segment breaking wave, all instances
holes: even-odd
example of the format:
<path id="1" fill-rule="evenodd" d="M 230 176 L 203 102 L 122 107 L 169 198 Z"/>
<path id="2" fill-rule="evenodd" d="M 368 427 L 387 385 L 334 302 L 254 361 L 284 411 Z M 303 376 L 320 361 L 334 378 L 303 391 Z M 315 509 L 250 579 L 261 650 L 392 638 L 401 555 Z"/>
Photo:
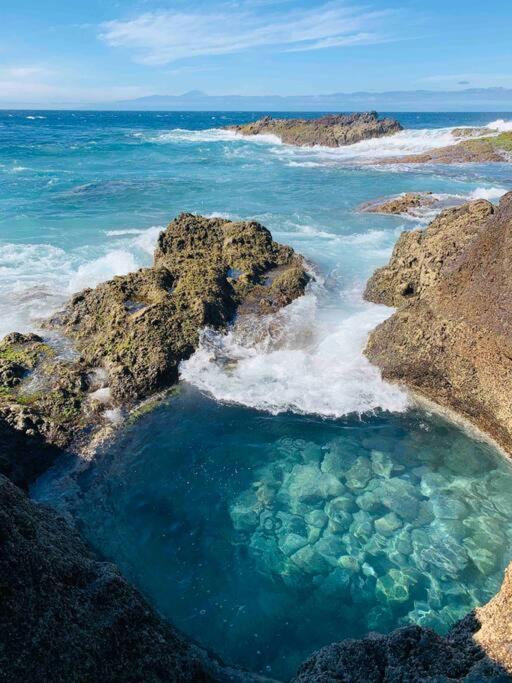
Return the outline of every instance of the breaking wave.
<path id="1" fill-rule="evenodd" d="M 241 404 L 275 414 L 287 411 L 316 414 L 327 417 L 339 417 L 353 413 L 361 414 L 381 408 L 392 411 L 404 411 L 408 404 L 406 394 L 400 389 L 383 381 L 377 368 L 371 365 L 362 352 L 368 333 L 391 313 L 391 309 L 361 302 L 353 312 L 343 316 L 338 309 L 331 317 L 326 317 L 319 304 L 318 294 L 312 290 L 279 313 L 262 319 L 244 318 L 226 334 L 207 330 L 203 332 L 199 348 L 192 357 L 181 365 L 181 378 L 220 401 Z"/>

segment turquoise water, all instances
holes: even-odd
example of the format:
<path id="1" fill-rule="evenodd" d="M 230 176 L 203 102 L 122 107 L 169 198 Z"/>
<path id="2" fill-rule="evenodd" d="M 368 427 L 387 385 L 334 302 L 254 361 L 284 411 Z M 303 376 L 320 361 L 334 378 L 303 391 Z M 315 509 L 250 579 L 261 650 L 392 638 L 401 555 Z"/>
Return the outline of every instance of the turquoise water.
<path id="1" fill-rule="evenodd" d="M 376 163 L 382 157 L 451 143 L 451 127 L 465 125 L 509 126 L 512 114 L 398 114 L 407 130 L 396 136 L 339 150 L 286 148 L 274 139 L 241 139 L 218 129 L 219 125 L 256 118 L 257 114 L 189 113 L 0 112 L 0 331 L 35 329 L 38 318 L 55 309 L 74 291 L 149 263 L 159 229 L 181 210 L 259 220 L 280 240 L 291 244 L 307 257 L 317 279 L 306 295 L 276 316 L 233 328 L 226 336 L 205 331 L 198 353 L 182 366 L 183 394 L 121 433 L 118 441 L 89 468 L 77 468 L 69 457 L 35 487 L 33 494 L 73 514 L 94 546 L 119 564 L 163 613 L 186 632 L 234 662 L 285 680 L 311 651 L 327 642 L 413 622 L 430 625 L 441 632 L 474 605 L 484 602 L 497 590 L 511 547 L 511 467 L 489 447 L 470 439 L 457 428 L 413 407 L 403 390 L 385 384 L 361 354 L 367 333 L 391 310 L 362 302 L 361 291 L 370 272 L 386 261 L 400 231 L 427 223 L 430 213 L 412 220 L 360 213 L 357 208 L 366 201 L 410 190 L 435 191 L 447 204 L 483 196 L 495 201 L 512 185 L 510 165 L 386 169 Z"/>

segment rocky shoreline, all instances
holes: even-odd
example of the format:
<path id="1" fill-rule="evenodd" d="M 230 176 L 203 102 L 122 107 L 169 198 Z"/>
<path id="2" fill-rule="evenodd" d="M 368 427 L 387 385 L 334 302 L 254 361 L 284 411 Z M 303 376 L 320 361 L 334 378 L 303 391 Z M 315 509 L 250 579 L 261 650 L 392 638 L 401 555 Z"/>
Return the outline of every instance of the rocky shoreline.
<path id="1" fill-rule="evenodd" d="M 121 576 L 113 564 L 102 562 L 87 548 L 73 527 L 48 508 L 30 501 L 15 484 L 25 487 L 67 448 L 79 449 L 115 427 L 115 411 L 127 412 L 176 383 L 178 362 L 192 353 L 205 324 L 222 330 L 235 315 L 255 315 L 276 310 L 302 295 L 309 279 L 303 259 L 289 248 L 275 243 L 266 228 L 255 222 L 238 223 L 183 214 L 160 235 L 153 266 L 74 295 L 67 308 L 47 322 L 49 330 L 71 340 L 73 353 L 61 354 L 50 338 L 12 333 L 0 343 L 0 520 L 3 609 L 0 618 L 0 667 L 2 680 L 183 681 L 260 681 L 269 680 L 228 666 L 167 624 Z M 442 212 L 427 229 L 402 234 L 389 264 L 375 273 L 366 288 L 366 299 L 399 309 L 370 335 L 365 354 L 380 367 L 386 380 L 401 382 L 440 405 L 451 408 L 494 437 L 510 453 L 512 449 L 512 417 L 506 401 L 510 384 L 510 306 L 508 278 L 511 257 L 512 193 L 508 193 L 497 208 L 483 200 Z M 294 683 L 337 681 L 503 681 L 512 680 L 512 630 L 508 616 L 512 600 L 512 571 L 509 567 L 501 590 L 488 604 L 459 621 L 445 638 L 419 626 L 325 646 L 300 667 Z M 383 210 L 401 213 L 421 201 L 415 196 Z"/>
<path id="2" fill-rule="evenodd" d="M 244 136 L 265 135 L 275 135 L 285 144 L 301 146 L 317 146 L 338 147 L 353 144 L 364 140 L 381 137 L 393 134 L 403 129 L 399 122 L 391 118 L 379 119 L 376 112 L 341 115 L 334 114 L 312 119 L 275 119 L 271 116 L 267 116 L 255 122 L 241 125 L 230 126 L 226 128 Z"/>
<path id="3" fill-rule="evenodd" d="M 382 161 L 383 164 L 414 164 L 418 163 L 445 164 L 476 163 L 493 163 L 497 162 L 508 163 L 512 161 L 512 133 L 506 132 L 495 136 L 476 137 L 472 139 L 463 140 L 455 144 L 433 150 L 420 154 L 407 155 L 388 158 Z M 459 129 L 459 137 L 464 130 L 463 137 L 474 134 L 475 129 L 470 129 L 468 134 L 465 129 Z M 457 136 L 457 129 L 454 129 L 453 134 Z"/>

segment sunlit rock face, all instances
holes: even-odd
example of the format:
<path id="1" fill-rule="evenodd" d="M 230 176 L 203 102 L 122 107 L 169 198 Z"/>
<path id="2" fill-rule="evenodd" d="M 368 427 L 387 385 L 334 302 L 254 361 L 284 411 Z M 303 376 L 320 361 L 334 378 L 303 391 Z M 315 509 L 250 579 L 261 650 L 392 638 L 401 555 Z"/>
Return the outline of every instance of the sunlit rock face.
<path id="1" fill-rule="evenodd" d="M 485 598 L 485 594 L 499 587 L 504 565 L 503 550 L 508 542 L 507 525 L 512 518 L 511 473 L 505 468 L 488 470 L 488 462 L 464 439 L 457 440 L 444 452 L 405 442 L 387 451 L 368 443 L 365 449 L 345 438 L 335 439 L 323 447 L 301 440 L 282 439 L 279 445 L 279 457 L 258 470 L 251 487 L 243 491 L 229 507 L 238 543 L 246 544 L 260 571 L 291 588 L 313 595 L 315 600 L 364 612 L 368 630 L 386 631 L 391 624 L 420 624 L 443 632 Z"/>

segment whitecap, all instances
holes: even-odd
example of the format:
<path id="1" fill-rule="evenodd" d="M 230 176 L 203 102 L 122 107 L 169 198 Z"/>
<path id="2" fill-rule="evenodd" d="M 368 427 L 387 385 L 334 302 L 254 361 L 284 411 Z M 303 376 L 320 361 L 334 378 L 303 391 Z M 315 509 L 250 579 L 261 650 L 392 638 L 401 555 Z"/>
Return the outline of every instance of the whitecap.
<path id="1" fill-rule="evenodd" d="M 180 366 L 180 377 L 220 401 L 241 404 L 275 414 L 288 411 L 334 418 L 353 413 L 361 414 L 377 410 L 404 411 L 408 405 L 407 396 L 401 389 L 382 380 L 378 369 L 370 364 L 362 353 L 368 333 L 379 323 L 389 316 L 393 309 L 360 302 L 356 310 L 342 314 L 338 308 L 331 317 L 319 307 L 317 294 L 314 289 L 275 315 L 243 320 L 226 334 L 205 329 L 198 350 Z"/>
<path id="2" fill-rule="evenodd" d="M 512 121 L 502 119 L 498 119 L 489 123 L 486 127 L 491 130 L 502 132 L 512 132 Z"/>

